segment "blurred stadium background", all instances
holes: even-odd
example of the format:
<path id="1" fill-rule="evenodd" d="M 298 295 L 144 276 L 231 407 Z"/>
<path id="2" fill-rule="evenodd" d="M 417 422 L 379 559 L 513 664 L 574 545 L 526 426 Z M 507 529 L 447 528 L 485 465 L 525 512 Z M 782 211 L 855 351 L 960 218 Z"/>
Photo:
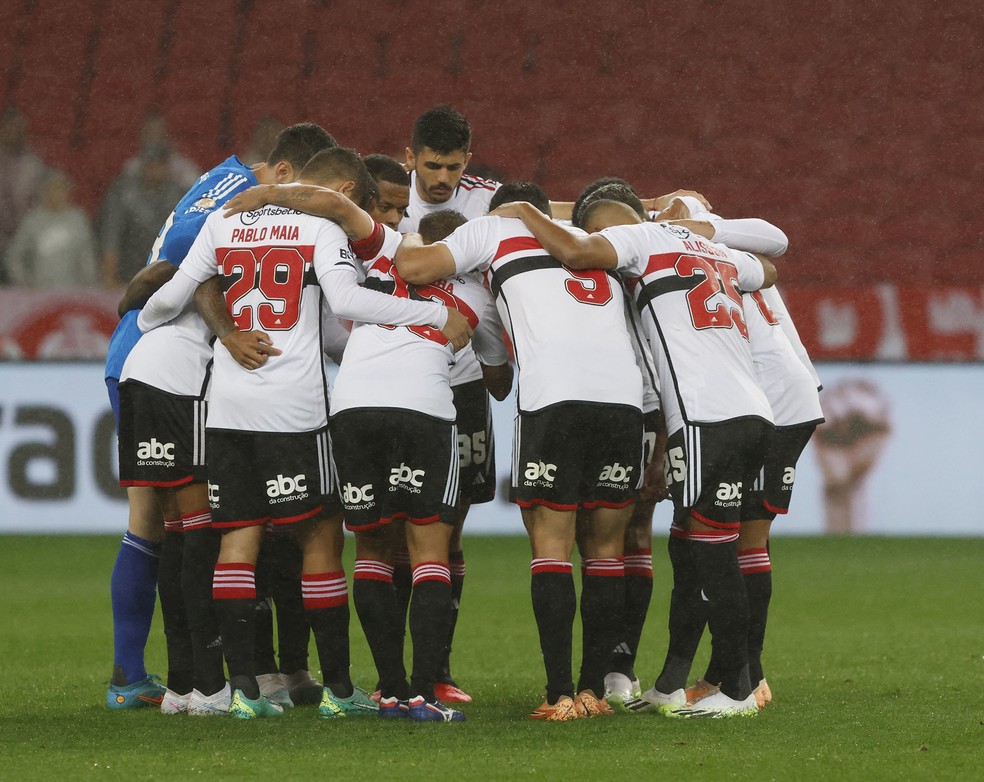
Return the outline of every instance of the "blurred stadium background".
<path id="1" fill-rule="evenodd" d="M 689 3 L 438 0 L 382 0 L 369 4 L 345 0 L 89 0 L 9 0 L 0 5 L 0 107 L 16 107 L 27 118 L 30 148 L 47 164 L 70 172 L 80 203 L 95 220 L 109 184 L 139 149 L 139 129 L 153 110 L 166 120 L 170 146 L 205 170 L 232 153 L 246 154 L 259 119 L 319 122 L 346 146 L 402 157 L 415 116 L 438 102 L 453 103 L 473 127 L 473 167 L 496 178 L 536 180 L 556 199 L 573 199 L 584 185 L 601 175 L 622 175 L 648 196 L 683 187 L 697 189 L 725 216 L 762 216 L 784 229 L 792 242 L 781 267 L 783 293 L 811 355 L 823 362 L 945 362 L 924 367 L 919 396 L 887 400 L 886 408 L 918 411 L 891 424 L 943 439 L 902 441 L 923 455 L 952 441 L 952 419 L 920 420 L 920 404 L 972 418 L 984 351 L 984 235 L 975 196 L 983 179 L 984 11 L 970 0 L 810 0 L 693 0 Z M 23 452 L 31 426 L 52 426 L 14 413 L 46 389 L 64 400 L 79 383 L 78 367 L 23 364 L 30 359 L 98 358 L 115 323 L 116 290 L 63 294 L 0 288 L 0 355 L 18 361 L 0 365 L 1 404 L 12 412 L 0 418 L 0 456 L 7 468 L 0 531 L 27 512 L 13 484 L 17 469 L 40 486 L 60 470 L 55 452 Z M 106 411 L 70 411 L 77 462 L 103 464 L 97 436 Z M 890 367 L 877 367 L 882 395 L 906 394 L 907 382 Z M 976 444 L 944 463 L 951 477 L 981 461 Z M 924 396 L 965 388 L 960 406 Z M 862 381 L 870 380 L 871 364 L 836 368 Z M 93 364 L 91 394 L 98 400 L 100 370 Z M 982 441 L 971 429 L 966 443 Z"/>

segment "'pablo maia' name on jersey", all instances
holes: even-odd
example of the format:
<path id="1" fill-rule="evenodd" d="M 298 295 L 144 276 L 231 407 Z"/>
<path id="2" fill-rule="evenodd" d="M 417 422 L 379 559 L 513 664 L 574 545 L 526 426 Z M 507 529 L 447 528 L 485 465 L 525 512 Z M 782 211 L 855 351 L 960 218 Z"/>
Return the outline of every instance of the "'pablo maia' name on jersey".
<path id="1" fill-rule="evenodd" d="M 295 225 L 276 225 L 257 228 L 239 228 L 233 229 L 232 242 L 243 242 L 250 243 L 268 240 L 275 241 L 293 242 L 299 240 L 299 227 Z"/>

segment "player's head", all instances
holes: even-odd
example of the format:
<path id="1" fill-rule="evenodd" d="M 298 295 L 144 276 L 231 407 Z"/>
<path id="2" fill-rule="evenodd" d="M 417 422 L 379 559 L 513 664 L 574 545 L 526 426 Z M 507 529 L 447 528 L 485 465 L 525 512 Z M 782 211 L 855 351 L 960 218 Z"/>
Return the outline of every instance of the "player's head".
<path id="1" fill-rule="evenodd" d="M 608 185 L 615 184 L 623 185 L 634 193 L 636 192 L 627 181 L 621 178 L 608 176 L 597 179 L 587 185 L 582 191 L 575 201 L 572 208 L 572 223 L 578 226 L 580 217 L 579 212 L 584 202 L 594 193 L 599 189 Z"/>
<path id="2" fill-rule="evenodd" d="M 530 203 L 546 215 L 552 218 L 552 212 L 549 199 L 543 189 L 538 185 L 532 182 L 515 181 L 503 184 L 492 197 L 489 206 L 490 212 L 501 205 L 519 201 L 525 201 Z"/>
<path id="3" fill-rule="evenodd" d="M 275 183 L 279 183 L 296 181 L 301 171 L 317 152 L 327 149 L 337 147 L 337 142 L 327 131 L 313 123 L 298 123 L 285 128 L 278 134 L 273 148 L 267 156 L 266 164 Z"/>
<path id="4" fill-rule="evenodd" d="M 420 219 L 418 229 L 424 244 L 431 244 L 443 240 L 459 227 L 467 222 L 467 218 L 458 211 L 449 209 L 430 213 Z"/>
<path id="5" fill-rule="evenodd" d="M 376 192 L 370 202 L 369 214 L 378 222 L 397 230 L 409 204 L 409 195 L 410 177 L 401 163 L 388 155 L 380 154 L 374 154 L 364 157 L 364 163 L 375 184 Z"/>
<path id="6" fill-rule="evenodd" d="M 330 188 L 339 192 L 361 207 L 366 209 L 369 196 L 373 191 L 372 180 L 361 157 L 354 150 L 336 146 L 322 150 L 314 155 L 301 170 L 299 181 Z"/>
<path id="7" fill-rule="evenodd" d="M 411 146 L 406 149 L 407 167 L 416 173 L 418 194 L 428 203 L 444 203 L 451 198 L 471 157 L 470 149 L 471 133 L 470 127 L 465 117 L 449 105 L 443 104 L 429 110 L 417 118 L 412 131 Z"/>
<path id="8" fill-rule="evenodd" d="M 585 225 L 591 227 L 588 232 L 596 232 L 608 227 L 619 225 L 632 225 L 644 222 L 643 218 L 631 207 L 619 201 L 598 198 L 591 200 L 584 206 L 582 219 Z"/>
<path id="9" fill-rule="evenodd" d="M 641 221 L 648 221 L 649 217 L 641 201 L 631 187 L 617 183 L 611 183 L 597 189 L 584 200 L 578 213 L 578 222 L 571 221 L 576 226 L 590 233 L 600 230 L 588 222 L 584 222 L 586 207 L 596 200 L 606 200 L 620 202 L 631 208 L 639 217 Z"/>

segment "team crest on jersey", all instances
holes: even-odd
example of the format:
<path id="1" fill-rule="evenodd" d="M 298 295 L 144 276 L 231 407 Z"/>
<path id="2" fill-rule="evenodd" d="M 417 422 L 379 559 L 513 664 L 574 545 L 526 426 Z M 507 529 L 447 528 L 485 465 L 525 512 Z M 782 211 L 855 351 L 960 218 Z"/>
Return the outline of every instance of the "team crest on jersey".
<path id="1" fill-rule="evenodd" d="M 682 240 L 689 239 L 691 236 L 691 232 L 686 228 L 682 226 L 669 224 L 670 223 L 660 223 L 662 228 L 675 237 Z"/>

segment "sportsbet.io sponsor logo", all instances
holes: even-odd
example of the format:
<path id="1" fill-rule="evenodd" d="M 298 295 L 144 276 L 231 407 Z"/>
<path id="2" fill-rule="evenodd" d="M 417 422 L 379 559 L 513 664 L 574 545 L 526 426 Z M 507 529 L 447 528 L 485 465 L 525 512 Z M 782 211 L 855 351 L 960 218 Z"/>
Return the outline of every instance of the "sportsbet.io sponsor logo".
<path id="1" fill-rule="evenodd" d="M 269 500 L 269 504 L 273 504 L 295 500 L 305 499 L 309 496 L 307 492 L 306 475 L 301 474 L 291 477 L 278 474 L 276 478 L 266 481 L 267 493 Z"/>
<path id="2" fill-rule="evenodd" d="M 715 505 L 722 507 L 738 507 L 741 505 L 742 493 L 742 482 L 734 483 L 729 483 L 723 482 L 719 484 L 716 494 L 716 500 Z"/>
<path id="3" fill-rule="evenodd" d="M 402 463 L 398 468 L 392 468 L 389 480 L 390 486 L 389 491 L 393 491 L 402 490 L 410 493 L 419 494 L 422 486 L 422 480 L 425 474 L 424 470 L 415 470 Z"/>
<path id="4" fill-rule="evenodd" d="M 606 465 L 601 472 L 598 478 L 598 486 L 620 489 L 625 488 L 629 481 L 633 470 L 633 466 L 623 467 L 617 462 L 612 465 Z"/>
<path id="5" fill-rule="evenodd" d="M 551 463 L 537 462 L 527 462 L 524 474 L 525 481 L 523 485 L 530 486 L 545 486 L 552 487 L 555 479 L 555 473 L 557 466 Z"/>
<path id="6" fill-rule="evenodd" d="M 342 489 L 342 500 L 347 510 L 364 510 L 375 506 L 373 484 L 367 484 L 360 487 L 347 483 Z"/>
<path id="7" fill-rule="evenodd" d="M 138 444 L 137 455 L 137 464 L 141 466 L 162 466 L 173 467 L 175 463 L 174 460 L 174 443 L 162 443 L 153 438 L 149 441 L 143 441 Z"/>

